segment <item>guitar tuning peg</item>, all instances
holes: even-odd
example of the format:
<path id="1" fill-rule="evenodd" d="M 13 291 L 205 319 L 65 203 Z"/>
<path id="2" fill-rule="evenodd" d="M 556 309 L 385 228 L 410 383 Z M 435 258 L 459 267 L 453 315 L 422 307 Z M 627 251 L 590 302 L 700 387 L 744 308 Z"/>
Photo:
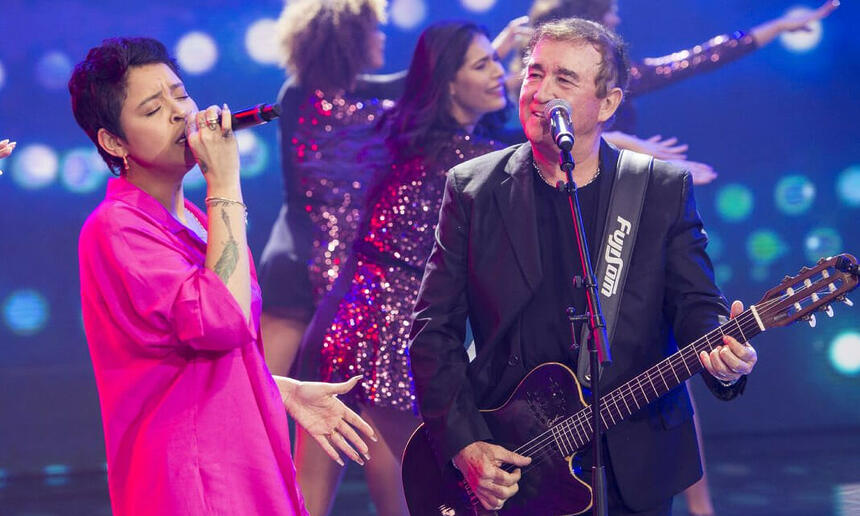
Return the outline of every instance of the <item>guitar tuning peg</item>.
<path id="1" fill-rule="evenodd" d="M 788 275 L 785 275 L 783 279 L 783 283 L 784 282 L 788 281 L 792 279 L 792 277 Z"/>
<path id="2" fill-rule="evenodd" d="M 831 305 L 827 304 L 829 305 L 825 305 L 824 310 L 828 317 L 832 318 L 834 315 L 834 311 Z"/>
<path id="3" fill-rule="evenodd" d="M 814 328 L 816 325 L 816 318 L 814 314 L 810 314 L 807 319 L 808 324 L 809 322 L 810 327 Z"/>
<path id="4" fill-rule="evenodd" d="M 854 303 L 848 298 L 847 297 L 843 297 L 842 302 L 848 306 L 851 307 L 853 307 Z"/>

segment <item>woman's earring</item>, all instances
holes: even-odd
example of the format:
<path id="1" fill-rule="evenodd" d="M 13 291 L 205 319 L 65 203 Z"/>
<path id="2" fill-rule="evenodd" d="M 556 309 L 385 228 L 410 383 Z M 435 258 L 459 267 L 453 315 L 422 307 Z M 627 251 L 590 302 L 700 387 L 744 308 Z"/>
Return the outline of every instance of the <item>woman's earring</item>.
<path id="1" fill-rule="evenodd" d="M 127 174 L 129 170 L 129 166 L 127 158 L 127 155 L 124 155 L 123 158 L 123 171 L 126 175 Z"/>

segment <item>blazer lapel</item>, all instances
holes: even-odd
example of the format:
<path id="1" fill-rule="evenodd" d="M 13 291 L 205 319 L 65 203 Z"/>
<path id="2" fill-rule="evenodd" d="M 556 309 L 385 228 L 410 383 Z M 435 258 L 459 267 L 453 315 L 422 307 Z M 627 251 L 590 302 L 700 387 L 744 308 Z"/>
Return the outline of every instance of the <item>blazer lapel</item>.
<path id="1" fill-rule="evenodd" d="M 536 290 L 542 277 L 540 261 L 533 183 L 532 149 L 530 143 L 524 143 L 512 154 L 504 170 L 508 176 L 496 187 L 494 192 L 500 215 L 523 274 L 532 291 Z"/>

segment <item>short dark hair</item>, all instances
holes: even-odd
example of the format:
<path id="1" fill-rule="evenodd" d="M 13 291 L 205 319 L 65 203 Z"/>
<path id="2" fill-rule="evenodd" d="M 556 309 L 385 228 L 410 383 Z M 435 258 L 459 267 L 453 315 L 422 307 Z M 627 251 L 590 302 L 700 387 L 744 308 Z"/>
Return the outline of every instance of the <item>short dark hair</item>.
<path id="1" fill-rule="evenodd" d="M 621 38 L 610 30 L 595 22 L 578 18 L 567 18 L 547 22 L 538 26 L 527 46 L 524 57 L 524 63 L 527 63 L 538 42 L 542 39 L 575 43 L 581 42 L 591 44 L 602 57 L 595 80 L 598 98 L 604 98 L 612 87 L 618 87 L 625 91 L 629 82 L 629 72 L 630 66 L 626 46 Z"/>
<path id="2" fill-rule="evenodd" d="M 129 38 L 106 38 L 100 46 L 90 49 L 85 59 L 76 65 L 68 84 L 73 112 L 77 122 L 95 144 L 100 154 L 111 170 L 115 173 L 122 170 L 122 159 L 112 156 L 98 144 L 98 131 L 103 128 L 114 135 L 125 139 L 125 134 L 120 124 L 120 116 L 127 91 L 127 76 L 130 68 L 157 63 L 163 63 L 170 67 L 176 75 L 180 76 L 178 65 L 169 55 L 165 46 L 155 39 L 143 37 Z"/>

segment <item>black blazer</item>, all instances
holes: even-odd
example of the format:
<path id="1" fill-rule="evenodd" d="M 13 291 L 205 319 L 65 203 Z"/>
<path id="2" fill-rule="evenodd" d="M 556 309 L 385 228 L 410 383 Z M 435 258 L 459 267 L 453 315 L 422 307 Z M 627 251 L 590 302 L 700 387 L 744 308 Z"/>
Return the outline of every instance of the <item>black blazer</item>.
<path id="1" fill-rule="evenodd" d="M 520 313 L 542 278 L 534 201 L 531 145 L 526 143 L 478 157 L 450 170 L 433 247 L 416 304 L 410 353 L 418 404 L 443 468 L 462 447 L 479 440 L 491 441 L 493 437 L 477 409 L 498 407 L 526 374 L 520 360 L 522 347 L 528 345 L 528 337 L 521 334 Z M 678 349 L 676 343 L 688 344 L 719 324 L 719 318 L 728 314 L 727 304 L 714 283 L 711 263 L 705 251 L 707 239 L 695 206 L 690 173 L 656 160 L 647 191 L 612 348 L 613 363 L 602 376 L 603 393 L 636 375 Z M 676 494 L 702 476 L 689 397 L 683 385 L 606 432 L 609 457 L 623 500 L 633 510 L 646 510 Z M 599 153 L 606 180 L 614 181 L 618 151 L 604 142 Z M 742 390 L 744 381 L 726 389 L 708 374 L 702 376 L 716 396 L 729 400 Z M 470 365 L 463 344 L 467 317 L 475 337 L 477 357 Z"/>

